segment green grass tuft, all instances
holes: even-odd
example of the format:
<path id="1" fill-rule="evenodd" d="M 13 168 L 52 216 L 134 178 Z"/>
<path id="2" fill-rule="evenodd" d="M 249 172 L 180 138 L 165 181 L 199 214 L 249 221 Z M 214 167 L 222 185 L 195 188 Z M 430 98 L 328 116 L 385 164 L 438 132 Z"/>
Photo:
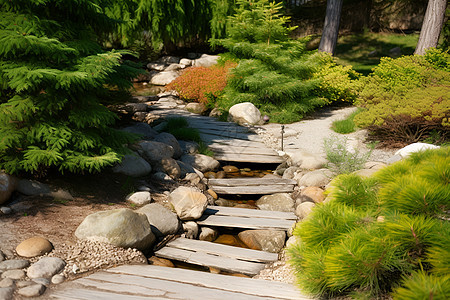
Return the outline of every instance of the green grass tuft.
<path id="1" fill-rule="evenodd" d="M 354 132 L 357 128 L 357 127 L 354 122 L 354 117 L 362 111 L 362 109 L 358 108 L 346 118 L 342 120 L 338 120 L 333 122 L 332 126 L 332 130 L 338 133 L 342 134 L 346 134 Z"/>

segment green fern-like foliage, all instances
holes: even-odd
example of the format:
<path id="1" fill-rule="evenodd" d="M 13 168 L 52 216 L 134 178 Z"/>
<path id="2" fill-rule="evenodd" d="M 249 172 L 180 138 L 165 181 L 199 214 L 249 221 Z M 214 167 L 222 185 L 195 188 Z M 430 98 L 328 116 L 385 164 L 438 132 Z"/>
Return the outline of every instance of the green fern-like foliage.
<path id="1" fill-rule="evenodd" d="M 16 1 L 0 0 L 0 168 L 12 173 L 24 171 L 30 173 L 40 173 L 53 166 L 62 171 L 97 171 L 120 160 L 120 153 L 124 150 L 122 146 L 131 140 L 129 136 L 110 127 L 115 122 L 116 116 L 105 107 L 111 94 L 109 89 L 123 90 L 130 88 L 130 79 L 140 71 L 129 62 L 122 62 L 122 53 L 116 51 L 104 52 L 96 41 L 96 33 L 103 33 L 114 29 L 116 22 L 106 16 L 101 7 L 106 5 L 106 1 L 72 0 L 67 1 L 45 0 L 20 0 Z"/>
<path id="2" fill-rule="evenodd" d="M 299 242 L 288 249 L 291 264 L 295 267 L 299 286 L 305 291 L 315 295 L 328 296 L 347 295 L 361 292 L 373 299 L 392 291 L 395 299 L 444 299 L 449 292 L 449 262 L 450 227 L 448 211 L 450 186 L 448 175 L 450 171 L 449 154 L 449 146 L 440 149 L 424 151 L 412 154 L 409 158 L 378 171 L 372 178 L 361 178 L 353 174 L 339 175 L 331 184 L 328 202 L 317 206 L 308 217 L 298 223 L 293 233 Z"/>

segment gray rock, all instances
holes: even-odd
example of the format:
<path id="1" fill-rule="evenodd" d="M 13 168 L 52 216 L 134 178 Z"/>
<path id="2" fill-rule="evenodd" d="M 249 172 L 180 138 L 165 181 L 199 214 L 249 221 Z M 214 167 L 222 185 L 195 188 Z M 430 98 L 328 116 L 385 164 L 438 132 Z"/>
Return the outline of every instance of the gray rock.
<path id="1" fill-rule="evenodd" d="M 16 269 L 14 270 L 9 270 L 5 271 L 1 274 L 1 278 L 9 278 L 15 280 L 19 280 L 25 278 L 25 271 L 21 269 Z"/>
<path id="2" fill-rule="evenodd" d="M 296 174 L 301 172 L 298 166 L 292 166 L 284 170 L 283 175 L 282 173 L 282 178 L 285 179 L 293 179 Z"/>
<path id="3" fill-rule="evenodd" d="M 44 285 L 40 284 L 36 284 L 21 288 L 17 291 L 19 295 L 26 297 L 36 297 L 42 295 L 46 289 Z"/>
<path id="4" fill-rule="evenodd" d="M 0 207 L 0 212 L 5 215 L 7 215 L 12 213 L 12 209 L 10 207 L 4 206 L 2 207 Z"/>
<path id="5" fill-rule="evenodd" d="M 185 178 L 187 174 L 191 173 L 195 173 L 195 172 L 194 168 L 190 165 L 184 162 L 178 160 L 177 163 L 180 168 L 180 176 L 181 178 Z"/>
<path id="6" fill-rule="evenodd" d="M 180 64 L 170 64 L 169 66 L 164 69 L 164 71 L 176 71 L 186 68 L 186 65 Z"/>
<path id="7" fill-rule="evenodd" d="M 304 150 L 297 150 L 294 152 L 288 152 L 289 160 L 290 165 L 299 167 L 306 170 L 323 168 L 327 162 L 328 161 L 320 156 L 310 153 Z"/>
<path id="8" fill-rule="evenodd" d="M 175 137 L 171 134 L 166 132 L 163 132 L 159 134 L 154 138 L 154 141 L 164 143 L 172 147 L 174 151 L 173 158 L 177 159 L 177 158 L 181 157 L 181 156 L 183 153 L 179 144 L 179 143 Z"/>
<path id="9" fill-rule="evenodd" d="M 220 109 L 216 107 L 214 108 L 213 108 L 209 114 L 210 118 L 211 117 L 217 118 L 223 115 L 223 110 Z"/>
<path id="10" fill-rule="evenodd" d="M 159 162 L 162 158 L 169 158 L 173 157 L 174 153 L 173 147 L 164 143 L 152 141 L 141 141 L 136 144 L 137 152 L 146 160 L 151 163 Z"/>
<path id="11" fill-rule="evenodd" d="M 169 196 L 169 202 L 173 205 L 176 212 L 178 216 L 181 220 L 192 220 L 200 218 L 206 208 L 207 204 L 208 204 L 207 197 L 203 194 L 192 188 L 181 186 L 172 192 Z"/>
<path id="12" fill-rule="evenodd" d="M 9 200 L 14 190 L 16 189 L 17 181 L 14 177 L 7 174 L 3 172 L 0 172 L 0 204 L 2 204 Z"/>
<path id="13" fill-rule="evenodd" d="M 245 103 L 240 103 L 232 106 L 229 110 L 228 121 L 235 122 L 242 125 L 247 124 L 253 125 L 261 123 L 261 113 L 255 105 L 249 102 L 243 102 Z"/>
<path id="14" fill-rule="evenodd" d="M 315 203 L 311 202 L 303 202 L 298 205 L 296 211 L 296 215 L 300 218 L 298 219 L 303 219 L 307 217 L 312 211 L 312 210 L 315 206 Z"/>
<path id="15" fill-rule="evenodd" d="M 126 197 L 126 201 L 128 201 L 139 206 L 142 206 L 150 203 L 151 201 L 151 196 L 150 192 L 146 191 L 139 191 L 141 192 L 136 192 L 131 194 Z"/>
<path id="16" fill-rule="evenodd" d="M 33 180 L 22 179 L 18 181 L 17 190 L 19 192 L 23 194 L 28 196 L 33 195 L 45 195 L 50 193 L 51 191 L 50 187 L 47 185 L 34 180 Z"/>
<path id="17" fill-rule="evenodd" d="M 201 103 L 193 102 L 192 103 L 188 103 L 185 108 L 188 111 L 197 114 L 203 114 L 207 109 L 205 105 Z"/>
<path id="18" fill-rule="evenodd" d="M 28 260 L 18 259 L 14 259 L 12 260 L 7 260 L 0 262 L 0 270 L 5 270 L 22 269 L 27 267 L 31 264 L 30 263 Z"/>
<path id="19" fill-rule="evenodd" d="M 219 168 L 220 164 L 218 161 L 211 157 L 201 154 L 197 154 L 193 155 L 183 155 L 180 160 L 183 162 L 188 164 L 195 168 L 204 173 L 204 172 L 213 171 Z"/>
<path id="20" fill-rule="evenodd" d="M 129 154 L 125 155 L 121 163 L 118 164 L 113 167 L 112 170 L 114 173 L 118 173 L 133 177 L 142 177 L 148 175 L 153 170 L 150 164 L 136 153 L 134 154 Z"/>
<path id="21" fill-rule="evenodd" d="M 192 185 L 197 185 L 201 180 L 200 176 L 197 175 L 199 174 L 193 173 L 187 173 L 184 178 L 183 180 L 188 182 Z"/>
<path id="22" fill-rule="evenodd" d="M 179 73 L 176 71 L 164 71 L 152 76 L 150 83 L 154 85 L 157 85 L 164 86 L 170 83 L 178 77 L 179 77 Z"/>
<path id="23" fill-rule="evenodd" d="M 13 298 L 14 288 L 12 287 L 2 287 L 4 288 L 0 288 L 0 299 L 5 300 L 12 300 Z"/>
<path id="24" fill-rule="evenodd" d="M 180 64 L 186 66 L 191 66 L 193 62 L 191 59 L 183 58 L 182 58 L 179 63 Z"/>
<path id="25" fill-rule="evenodd" d="M 333 175 L 332 172 L 327 169 L 318 169 L 320 170 L 315 170 L 307 173 L 301 177 L 298 183 L 299 186 L 314 186 L 323 187 L 327 185 L 330 182 Z"/>
<path id="26" fill-rule="evenodd" d="M 162 237 L 171 234 L 177 233 L 180 227 L 180 222 L 176 214 L 171 211 L 165 207 L 157 203 L 153 203 L 144 206 L 136 211 L 145 215 L 151 227 L 152 232 L 158 237 Z"/>
<path id="27" fill-rule="evenodd" d="M 286 234 L 284 231 L 270 230 L 245 230 L 238 234 L 239 237 L 250 249 L 259 250 L 275 253 L 279 253 L 284 246 L 286 238 Z"/>
<path id="28" fill-rule="evenodd" d="M 196 239 L 198 235 L 199 231 L 199 228 L 196 222 L 192 221 L 187 221 L 189 222 L 185 222 L 182 224 L 184 232 L 184 236 L 189 239 Z"/>
<path id="29" fill-rule="evenodd" d="M 212 228 L 208 227 L 201 227 L 199 236 L 199 240 L 207 241 L 211 242 L 218 238 L 218 234 L 219 234 L 217 229 Z"/>
<path id="30" fill-rule="evenodd" d="M 181 141 L 178 141 L 183 154 L 194 154 L 198 153 L 199 146 L 198 143 L 189 141 L 185 141 L 179 140 Z"/>
<path id="31" fill-rule="evenodd" d="M 406 146 L 395 152 L 395 155 L 399 155 L 403 158 L 405 158 L 409 156 L 413 153 L 423 151 L 430 149 L 437 149 L 441 147 L 430 144 L 424 143 L 417 142 L 419 143 L 414 143 Z"/>
<path id="32" fill-rule="evenodd" d="M 163 172 L 157 172 L 153 174 L 151 178 L 153 179 L 151 180 L 165 182 L 169 183 L 173 183 L 174 181 L 170 176 Z"/>
<path id="33" fill-rule="evenodd" d="M 118 247 L 129 248 L 135 248 L 144 251 L 151 247 L 155 240 L 155 236 L 153 234 L 149 223 L 146 216 L 135 212 L 129 209 L 123 208 L 106 211 L 101 211 L 87 216 L 75 231 L 75 236 L 80 239 L 84 240 L 88 240 L 108 243 Z"/>
<path id="34" fill-rule="evenodd" d="M 147 68 L 151 70 L 158 71 L 162 71 L 166 68 L 166 64 L 164 63 L 160 63 L 152 62 L 148 64 L 147 63 Z"/>
<path id="35" fill-rule="evenodd" d="M 64 275 L 60 274 L 57 274 L 53 276 L 51 280 L 51 283 L 55 284 L 59 284 L 65 281 L 65 279 Z"/>
<path id="36" fill-rule="evenodd" d="M 148 105 L 145 103 L 127 103 L 125 106 L 125 110 L 130 113 L 142 112 L 146 112 L 148 109 Z"/>
<path id="37" fill-rule="evenodd" d="M 0 281 L 0 288 L 13 287 L 14 285 L 14 280 L 8 277 L 5 278 Z M 0 299 L 2 299 L 1 296 Z"/>
<path id="38" fill-rule="evenodd" d="M 395 155 L 391 157 L 385 162 L 389 165 L 401 160 L 402 158 L 402 156 L 400 155 Z"/>
<path id="39" fill-rule="evenodd" d="M 56 257 L 42 257 L 39 261 L 33 264 L 28 268 L 27 272 L 27 276 L 32 279 L 37 278 L 49 278 L 63 270 L 66 264 L 65 261 L 60 258 Z"/>
<path id="40" fill-rule="evenodd" d="M 135 134 L 142 136 L 143 139 L 152 139 L 159 134 L 158 133 L 158 132 L 150 127 L 147 123 L 143 123 L 139 122 L 130 126 L 128 126 L 120 130 L 127 132 Z"/>
<path id="41" fill-rule="evenodd" d="M 155 163 L 156 169 L 161 172 L 168 174 L 171 178 L 176 179 L 180 178 L 181 174 L 181 169 L 176 160 L 172 158 L 163 158 L 157 163 Z"/>
<path id="42" fill-rule="evenodd" d="M 34 277 L 33 282 L 44 285 L 44 286 L 48 287 L 50 285 L 51 281 L 49 279 L 45 278 L 35 278 Z M 52 278 L 54 277 L 53 275 Z"/>
<path id="43" fill-rule="evenodd" d="M 17 281 L 16 283 L 16 287 L 19 288 L 26 287 L 32 285 L 33 285 L 36 283 L 32 281 Z"/>
<path id="44" fill-rule="evenodd" d="M 353 173 L 361 177 L 370 177 L 379 170 L 375 169 L 362 169 L 354 172 Z"/>
<path id="45" fill-rule="evenodd" d="M 289 212 L 294 212 L 295 208 L 295 202 L 288 193 L 275 193 L 277 194 L 263 196 L 258 200 L 256 201 L 256 205 L 259 209 L 264 210 L 276 211 Z"/>
<path id="46" fill-rule="evenodd" d="M 198 67 L 209 67 L 214 65 L 218 63 L 217 62 L 219 58 L 219 56 L 215 55 L 210 55 L 204 54 L 200 56 L 200 58 L 194 60 L 193 65 L 193 66 Z"/>

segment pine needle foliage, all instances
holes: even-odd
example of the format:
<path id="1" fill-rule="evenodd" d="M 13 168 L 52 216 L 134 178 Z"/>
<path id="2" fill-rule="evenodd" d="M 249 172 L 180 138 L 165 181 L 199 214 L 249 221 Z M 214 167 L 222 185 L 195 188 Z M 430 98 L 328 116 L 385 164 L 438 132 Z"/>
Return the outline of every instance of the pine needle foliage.
<path id="1" fill-rule="evenodd" d="M 327 203 L 318 205 L 308 217 L 298 223 L 293 233 L 299 242 L 288 249 L 291 264 L 295 267 L 298 283 L 303 290 L 314 295 L 328 296 L 351 295 L 362 292 L 370 298 L 376 298 L 393 291 L 394 299 L 445 299 L 449 292 L 450 257 L 448 247 L 450 243 L 450 226 L 448 212 L 449 196 L 448 169 L 450 165 L 447 160 L 450 151 L 447 146 L 440 149 L 424 151 L 412 154 L 409 158 L 378 171 L 372 178 L 359 178 L 356 174 L 340 175 L 332 181 Z"/>
<path id="2" fill-rule="evenodd" d="M 130 88 L 130 78 L 136 76 L 139 71 L 132 63 L 121 60 L 123 52 L 116 51 L 104 52 L 96 41 L 96 33 L 104 33 L 113 30 L 118 21 L 108 18 L 102 9 L 108 2 L 101 0 L 70 0 L 66 1 L 46 0 L 20 0 L 14 1 L 0 0 L 0 168 L 10 173 L 26 172 L 36 174 L 43 174 L 47 168 L 56 168 L 60 171 L 80 172 L 84 171 L 95 172 L 120 160 L 120 153 L 124 151 L 123 145 L 132 140 L 129 136 L 110 127 L 116 121 L 116 116 L 105 107 L 111 95 L 110 88 L 122 90 Z"/>

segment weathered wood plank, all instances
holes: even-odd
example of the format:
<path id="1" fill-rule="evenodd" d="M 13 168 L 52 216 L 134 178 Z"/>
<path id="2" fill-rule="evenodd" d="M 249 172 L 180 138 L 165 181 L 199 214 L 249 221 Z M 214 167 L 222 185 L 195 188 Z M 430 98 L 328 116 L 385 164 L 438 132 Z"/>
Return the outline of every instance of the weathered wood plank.
<path id="1" fill-rule="evenodd" d="M 213 206 L 208 206 L 204 213 L 206 215 L 211 215 L 234 216 L 238 217 L 259 218 L 264 218 L 275 219 L 290 220 L 297 221 L 297 216 L 292 212 L 287 212 L 273 211 L 254 209 L 237 208 L 233 207 Z"/>
<path id="2" fill-rule="evenodd" d="M 235 154 L 226 154 L 216 153 L 213 157 L 217 160 L 226 161 L 241 162 L 262 163 L 269 163 L 276 164 L 284 162 L 284 158 L 277 156 L 257 155 Z"/>
<path id="3" fill-rule="evenodd" d="M 171 259 L 173 259 L 193 264 L 209 267 L 213 267 L 229 272 L 233 272 L 240 273 L 248 275 L 255 275 L 259 273 L 265 266 L 265 264 L 261 263 L 238 260 L 226 257 L 221 257 L 201 252 L 195 252 L 187 250 L 169 247 L 167 246 L 155 252 L 155 256 Z"/>
<path id="4" fill-rule="evenodd" d="M 218 136 L 208 135 L 200 133 L 200 136 L 202 140 L 206 143 L 218 143 L 218 144 L 235 146 L 246 147 L 262 148 L 266 147 L 267 148 L 263 142 L 259 141 L 254 141 L 238 139 L 234 139 L 226 138 Z"/>
<path id="5" fill-rule="evenodd" d="M 267 148 L 243 146 L 234 146 L 226 145 L 215 143 L 210 143 L 212 144 L 208 144 L 208 147 L 215 152 L 219 153 L 242 154 L 258 155 L 279 156 L 277 152 L 271 149 Z"/>
<path id="6" fill-rule="evenodd" d="M 226 137 L 240 139 L 247 140 L 262 141 L 261 137 L 256 134 L 252 133 L 246 133 L 238 132 L 237 130 L 233 130 L 230 128 L 223 127 L 225 129 L 217 130 L 213 128 L 208 129 L 204 128 L 197 128 L 198 132 L 202 134 L 215 135 L 213 136 Z"/>
<path id="7" fill-rule="evenodd" d="M 310 299 L 303 296 L 296 287 L 287 283 L 257 279 L 237 277 L 196 271 L 184 269 L 179 269 L 163 267 L 151 265 L 124 265 L 107 270 L 108 272 L 129 274 L 166 280 L 183 282 L 202 287 L 207 287 L 215 289 L 233 291 L 233 292 L 266 297 L 272 297 L 272 299 Z"/>
<path id="8" fill-rule="evenodd" d="M 290 193 L 294 191 L 294 185 L 284 184 L 286 185 L 264 185 L 256 186 L 258 185 L 246 186 L 231 186 L 229 187 L 225 186 L 221 186 L 209 185 L 209 187 L 213 189 L 217 194 L 226 194 L 230 195 L 245 194 L 249 195 L 253 194 L 258 195 L 264 195 L 278 193 Z"/>
<path id="9" fill-rule="evenodd" d="M 203 215 L 198 221 L 197 219 L 197 224 L 201 225 L 210 226 L 229 227 L 236 228 L 259 229 L 266 229 L 283 230 L 288 231 L 295 224 L 295 220 L 286 220 L 257 218 L 237 217 L 231 216 L 209 215 Z"/>
<path id="10" fill-rule="evenodd" d="M 203 252 L 208 254 L 231 258 L 239 260 L 254 262 L 262 262 L 264 263 L 276 261 L 278 258 L 278 254 L 268 252 L 242 248 L 236 247 L 220 244 L 204 241 L 188 239 L 184 238 L 179 238 L 166 244 L 166 247 L 170 247 L 199 252 Z"/>
<path id="11" fill-rule="evenodd" d="M 222 179 L 208 179 L 208 185 L 221 186 L 227 186 L 231 187 L 236 186 L 268 185 L 295 185 L 297 182 L 291 179 L 275 178 L 226 178 Z"/>
<path id="12" fill-rule="evenodd" d="M 205 141 L 211 140 L 212 141 L 228 139 L 216 134 L 206 133 L 204 133 L 200 132 L 200 136 L 204 142 Z M 262 143 L 260 137 L 256 135 L 247 135 L 244 137 L 233 137 L 233 140 L 243 141 L 247 141 L 258 142 Z"/>
<path id="13" fill-rule="evenodd" d="M 51 294 L 50 297 L 52 298 L 64 300 L 93 300 L 91 299 L 100 300 L 147 300 L 149 299 L 156 300 L 168 299 L 164 297 L 158 298 L 160 297 L 149 297 L 129 295 L 117 294 L 117 293 L 101 291 L 97 290 L 90 290 L 82 288 L 69 288 L 67 289 L 58 291 Z"/>
<path id="14" fill-rule="evenodd" d="M 137 290 L 139 294 L 147 291 L 150 293 L 148 299 L 152 299 L 152 292 L 164 293 L 164 298 L 171 299 L 242 299 L 240 300 L 250 299 L 254 300 L 261 299 L 256 296 L 250 295 L 245 295 L 231 291 L 227 291 L 196 286 L 183 282 L 179 282 L 172 280 L 163 280 L 156 278 L 143 277 L 139 274 L 137 275 L 121 274 L 105 272 L 91 274 L 86 280 L 80 280 L 82 284 L 100 289 L 116 291 L 122 291 L 128 288 L 128 291 L 133 293 Z M 266 297 L 265 297 L 262 299 L 271 299 Z"/>

